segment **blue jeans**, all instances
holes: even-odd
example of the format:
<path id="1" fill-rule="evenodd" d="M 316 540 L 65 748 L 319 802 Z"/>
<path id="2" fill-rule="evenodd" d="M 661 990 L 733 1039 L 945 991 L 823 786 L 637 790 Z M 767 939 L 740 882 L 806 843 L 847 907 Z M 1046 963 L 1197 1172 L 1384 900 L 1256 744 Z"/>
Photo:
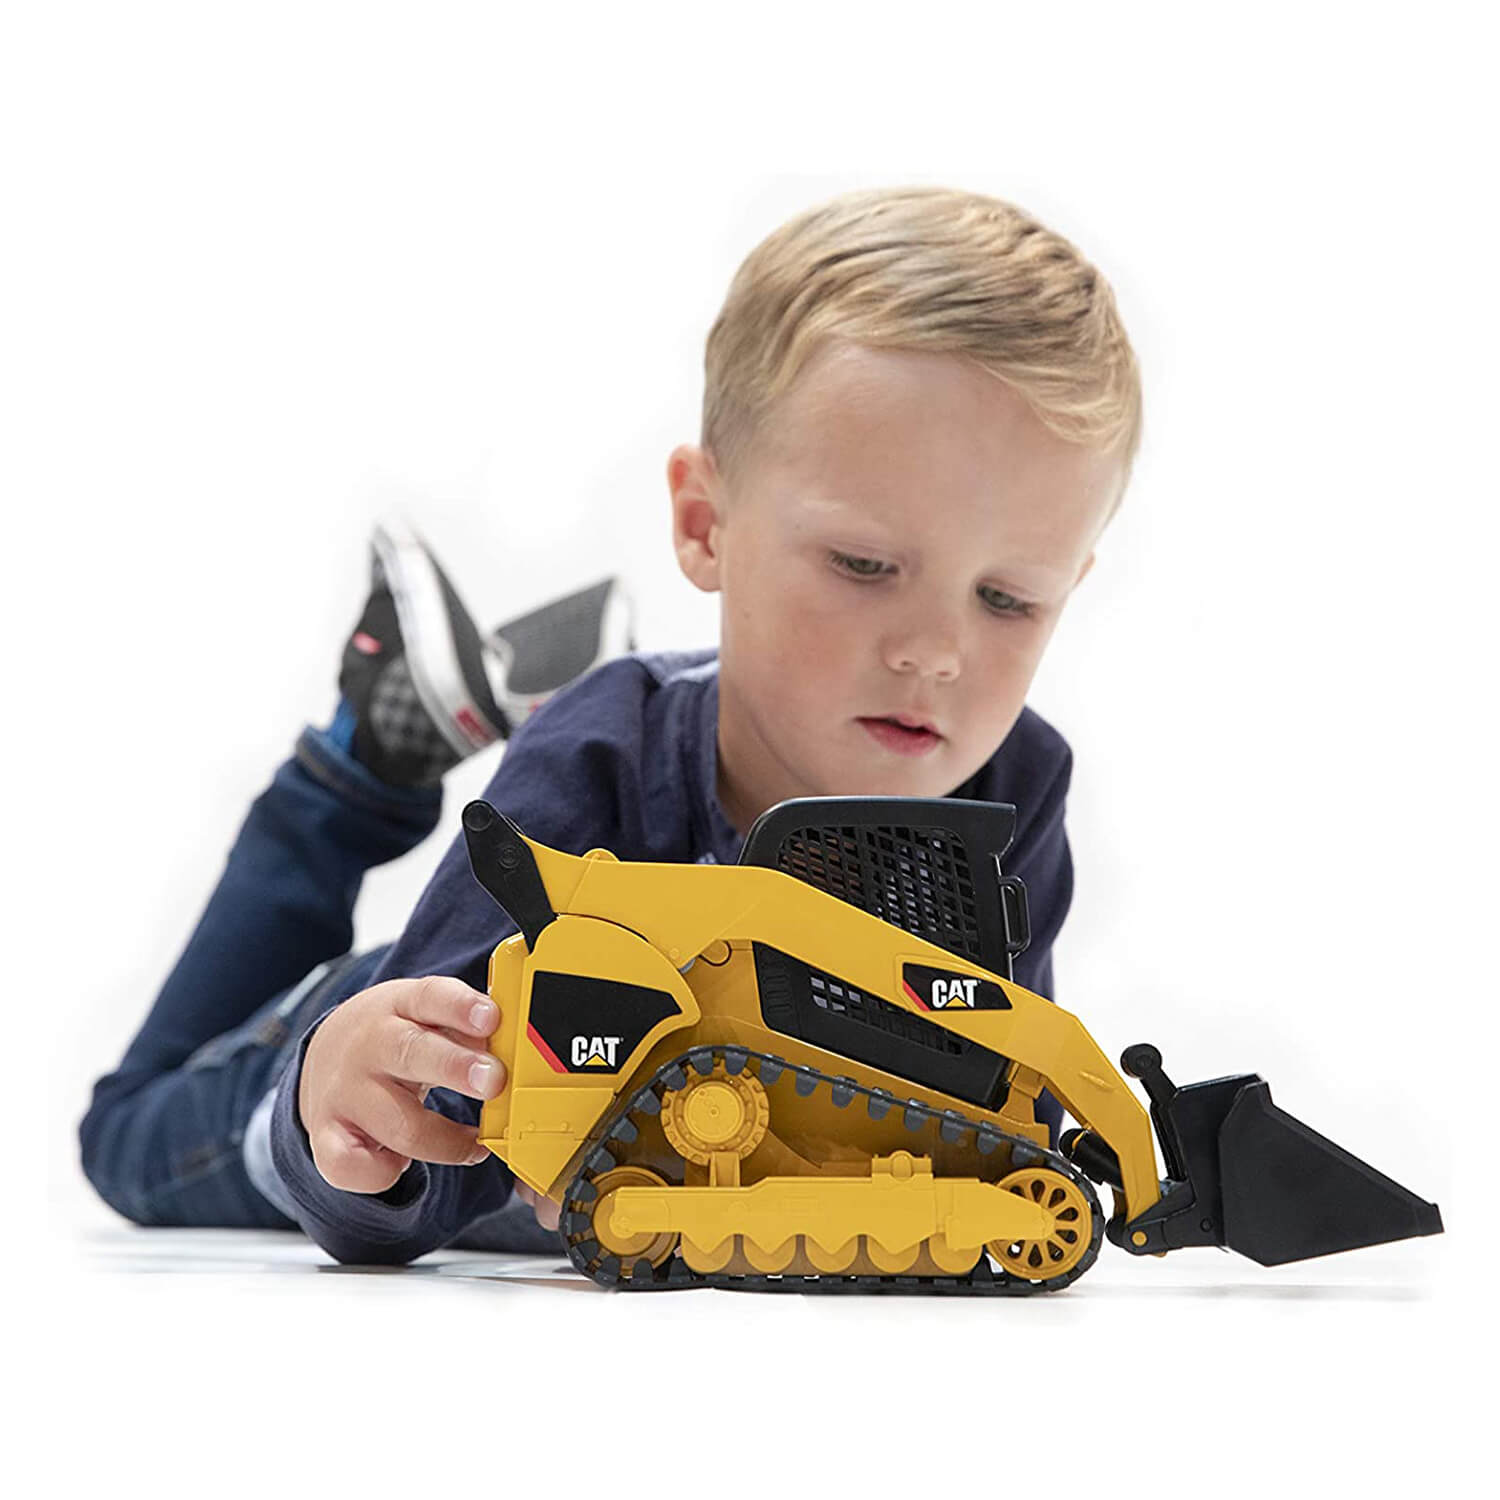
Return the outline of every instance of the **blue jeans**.
<path id="1" fill-rule="evenodd" d="M 309 728 L 251 807 L 197 927 L 117 1069 L 98 1081 L 80 1131 L 83 1170 L 102 1198 L 124 1216 L 141 1224 L 241 1227 L 295 1227 L 247 1175 L 242 1147 L 246 1125 L 309 1024 L 361 986 L 385 949 L 351 955 L 354 905 L 365 871 L 411 850 L 436 826 L 441 810 L 441 788 L 402 789 L 381 783 L 320 730 Z"/>

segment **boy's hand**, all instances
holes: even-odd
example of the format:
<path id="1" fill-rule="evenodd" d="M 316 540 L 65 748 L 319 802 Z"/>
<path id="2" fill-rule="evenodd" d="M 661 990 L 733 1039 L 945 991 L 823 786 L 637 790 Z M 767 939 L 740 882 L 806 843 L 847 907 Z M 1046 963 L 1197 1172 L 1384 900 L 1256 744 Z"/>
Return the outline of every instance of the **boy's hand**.
<path id="1" fill-rule="evenodd" d="M 413 1159 L 452 1165 L 474 1165 L 490 1154 L 477 1144 L 473 1129 L 422 1107 L 430 1088 L 438 1085 L 481 1100 L 495 1097 L 505 1085 L 505 1067 L 486 1050 L 486 1041 L 499 1025 L 498 1009 L 487 996 L 453 977 L 386 980 L 350 998 L 323 1019 L 306 1048 L 299 1086 L 298 1107 L 319 1173 L 336 1189 L 374 1194 L 391 1188 Z"/>

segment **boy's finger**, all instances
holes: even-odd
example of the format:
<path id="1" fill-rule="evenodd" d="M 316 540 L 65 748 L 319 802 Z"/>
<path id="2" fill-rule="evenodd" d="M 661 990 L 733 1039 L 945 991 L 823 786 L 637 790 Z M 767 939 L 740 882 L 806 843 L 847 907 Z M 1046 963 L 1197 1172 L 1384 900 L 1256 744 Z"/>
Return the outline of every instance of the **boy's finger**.
<path id="1" fill-rule="evenodd" d="M 381 1032 L 377 1063 L 389 1076 L 413 1084 L 444 1087 L 480 1100 L 492 1098 L 500 1093 L 506 1078 L 504 1064 L 486 1052 L 459 1045 L 437 1032 L 405 1019 L 392 1018 Z"/>
<path id="2" fill-rule="evenodd" d="M 431 1028 L 435 1033 L 445 1037 L 455 1044 L 480 1053 L 487 1052 L 489 1039 L 487 1036 L 479 1036 L 447 1027 Z"/>
<path id="3" fill-rule="evenodd" d="M 391 1085 L 365 1099 L 364 1117 L 355 1122 L 376 1141 L 397 1155 L 437 1164 L 472 1165 L 483 1160 L 490 1153 L 478 1144 L 474 1128 L 422 1107 L 411 1094 Z"/>
<path id="4" fill-rule="evenodd" d="M 499 1022 L 498 1008 L 487 995 L 450 976 L 430 976 L 420 979 L 391 981 L 395 991 L 391 1004 L 397 1015 L 424 1025 L 450 1028 L 478 1037 L 487 1037 L 493 1033 Z"/>
<path id="5" fill-rule="evenodd" d="M 537 1193 L 526 1184 L 518 1179 L 515 1184 L 515 1194 L 532 1208 L 536 1221 L 543 1227 L 550 1230 L 558 1228 L 560 1223 L 560 1205 L 552 1200 Z"/>
<path id="6" fill-rule="evenodd" d="M 411 1160 L 388 1150 L 359 1131 L 333 1120 L 311 1133 L 309 1138 L 315 1164 L 321 1176 L 332 1186 L 343 1191 L 371 1194 L 385 1191 L 393 1187 Z"/>

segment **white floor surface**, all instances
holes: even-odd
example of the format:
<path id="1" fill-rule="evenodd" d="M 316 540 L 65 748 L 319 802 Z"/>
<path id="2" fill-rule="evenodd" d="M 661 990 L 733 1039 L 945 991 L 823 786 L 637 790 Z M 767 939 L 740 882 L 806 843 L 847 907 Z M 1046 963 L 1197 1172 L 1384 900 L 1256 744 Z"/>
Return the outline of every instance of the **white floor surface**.
<path id="1" fill-rule="evenodd" d="M 48 1336 L 30 1339 L 22 1442 L 39 1443 L 71 1477 L 114 1484 L 125 1474 L 149 1474 L 153 1493 L 315 1492 L 508 1491 L 523 1477 L 559 1494 L 809 1495 L 1090 1490 L 1121 1483 L 1127 1495 L 1184 1488 L 1209 1495 L 1308 1494 L 1357 1485 L 1362 1494 L 1412 1493 L 1418 1484 L 1455 1483 L 1489 1434 L 1477 1420 L 1479 1388 L 1464 1355 L 1479 1339 L 1477 1290 L 1456 1287 L 1451 1234 L 1271 1270 L 1211 1249 L 1137 1261 L 1107 1244 L 1088 1275 L 1060 1295 L 1011 1300 L 739 1294 L 707 1290 L 646 1296 L 601 1291 L 551 1260 L 441 1251 L 406 1269 L 340 1268 L 298 1234 L 136 1229 L 84 1205 L 60 1254 L 45 1306 L 27 1305 L 25 1276 L 16 1310 Z"/>

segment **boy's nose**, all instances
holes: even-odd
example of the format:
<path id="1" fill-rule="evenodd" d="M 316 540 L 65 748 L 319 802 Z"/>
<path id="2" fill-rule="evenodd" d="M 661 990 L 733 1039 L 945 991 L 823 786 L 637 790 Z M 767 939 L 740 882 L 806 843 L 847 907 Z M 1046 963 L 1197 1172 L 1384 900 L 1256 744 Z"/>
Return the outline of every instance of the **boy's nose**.
<path id="1" fill-rule="evenodd" d="M 960 671 L 961 657 L 956 631 L 939 627 L 926 626 L 904 632 L 889 639 L 884 653 L 888 667 L 899 673 L 915 672 L 922 676 L 930 676 L 939 681 L 952 681 Z"/>

